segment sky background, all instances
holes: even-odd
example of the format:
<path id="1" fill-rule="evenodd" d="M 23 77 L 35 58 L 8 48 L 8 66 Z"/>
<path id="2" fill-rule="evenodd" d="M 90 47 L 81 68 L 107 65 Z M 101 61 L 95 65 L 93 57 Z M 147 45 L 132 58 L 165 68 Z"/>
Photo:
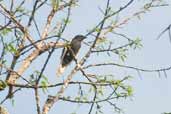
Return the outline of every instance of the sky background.
<path id="1" fill-rule="evenodd" d="M 171 13 L 170 15 L 171 7 L 169 6 L 165 7 L 159 8 L 152 8 L 151 11 L 141 16 L 141 19 L 135 18 L 130 21 L 120 29 L 116 29 L 117 32 L 123 33 L 132 38 L 140 37 L 142 40 L 143 47 L 141 49 L 128 51 L 128 58 L 125 63 L 120 62 L 122 61 L 117 62 L 120 63 L 145 69 L 156 69 L 165 68 L 171 65 L 170 59 L 171 57 L 171 44 L 169 40 L 168 34 L 166 33 L 158 40 L 156 40 L 157 36 L 171 23 Z M 118 103 L 123 109 L 126 114 L 160 114 L 164 112 L 171 112 L 171 71 L 167 71 L 167 79 L 161 71 L 161 77 L 158 76 L 158 73 L 149 73 L 141 72 L 141 79 L 135 70 L 122 69 L 121 71 L 119 70 L 115 72 L 124 75 L 129 74 L 134 77 L 128 83 L 133 86 L 134 92 L 133 97 L 123 100 Z M 79 6 L 73 9 L 72 14 L 72 23 L 68 27 L 64 33 L 64 37 L 68 37 L 72 38 L 75 34 L 85 34 L 87 29 L 89 29 L 98 23 L 102 16 L 100 10 L 99 12 L 99 7 L 105 7 L 104 0 L 80 0 Z M 36 109 L 34 103 L 34 91 L 30 90 L 25 90 L 17 93 L 16 97 L 15 106 L 12 106 L 10 101 L 6 102 L 5 105 L 9 110 L 10 114 L 35 114 Z M 55 104 L 49 114 L 56 114 L 58 111 L 62 114 L 69 114 L 69 112 L 79 110 L 76 112 L 80 112 L 83 114 L 87 114 L 81 111 L 89 110 L 88 106 L 73 106 L 69 103 L 64 102 L 60 102 Z M 135 12 L 142 8 L 142 4 L 148 1 L 142 0 L 135 0 L 135 2 L 122 12 L 119 17 L 120 19 L 131 16 Z M 57 50 L 53 56 L 46 71 L 45 70 L 45 74 L 50 74 L 49 80 L 55 82 L 54 77 L 54 72 L 56 69 L 56 63 L 60 62 L 56 59 L 58 54 L 61 53 L 61 50 Z M 127 0 L 122 0 L 118 1 L 112 1 L 110 6 L 114 9 L 118 8 L 122 5 L 126 3 Z M 50 9 L 45 8 L 41 10 L 41 16 L 38 16 L 36 19 L 43 23 L 46 16 L 42 12 L 46 12 Z M 33 63 L 33 67 L 27 70 L 39 69 L 39 65 L 43 63 L 41 61 L 46 59 L 39 59 Z M 113 114 L 113 112 L 104 106 L 105 111 L 103 112 L 106 114 Z M 3 91 L 0 95 L 2 97 L 5 95 L 6 91 Z M 90 61 L 96 61 L 96 57 L 95 57 Z M 47 95 L 43 95 L 42 98 L 43 99 L 47 97 Z M 109 72 L 113 69 L 109 69 L 105 72 Z M 84 53 L 82 48 L 80 53 Z M 46 55 L 42 55 L 42 58 L 46 57 Z M 43 105 L 44 100 L 40 101 Z M 170 0 L 164 0 L 170 3 Z M 103 57 L 99 59 L 106 59 Z M 81 57 L 81 54 L 77 55 Z M 65 11 L 61 13 L 66 13 Z M 52 92 L 56 90 L 54 90 L 49 92 Z M 32 2 L 28 0 L 30 3 Z M 34 33 L 34 31 L 30 31 Z"/>

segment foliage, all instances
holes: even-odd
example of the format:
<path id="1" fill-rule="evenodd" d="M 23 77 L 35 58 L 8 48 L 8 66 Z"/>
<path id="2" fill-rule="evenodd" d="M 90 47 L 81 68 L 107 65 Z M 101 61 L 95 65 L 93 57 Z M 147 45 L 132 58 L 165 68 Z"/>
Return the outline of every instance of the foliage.
<path id="1" fill-rule="evenodd" d="M 88 28 L 85 28 L 86 33 L 84 35 L 87 37 L 82 46 L 83 53 L 79 59 L 76 55 L 74 63 L 65 71 L 65 72 L 61 77 L 57 77 L 56 71 L 53 69 L 56 64 L 61 65 L 55 61 L 60 59 L 59 53 L 53 60 L 56 50 L 70 46 L 69 40 L 66 36 L 73 33 L 67 33 L 67 31 L 71 32 L 70 25 L 72 26 L 74 22 L 72 15 L 77 8 L 82 7 L 79 0 L 36 0 L 32 1 L 22 0 L 21 1 L 13 0 L 6 1 L 4 0 L 0 0 L 0 14 L 2 21 L 0 21 L 0 44 L 1 48 L 0 53 L 0 91 L 9 89 L 9 92 L 7 93 L 5 98 L 0 98 L 2 104 L 6 102 L 10 99 L 13 105 L 16 99 L 15 94 L 19 91 L 25 94 L 23 90 L 29 91 L 30 90 L 34 90 L 34 94 L 37 111 L 37 114 L 47 114 L 54 104 L 55 103 L 60 101 L 67 102 L 79 105 L 90 106 L 86 113 L 90 114 L 92 113 L 101 114 L 105 113 L 104 108 L 106 104 L 116 113 L 122 113 L 122 108 L 118 106 L 119 102 L 124 100 L 133 96 L 134 89 L 129 82 L 132 76 L 126 75 L 116 74 L 116 68 L 123 68 L 146 72 L 164 72 L 171 69 L 171 68 L 159 69 L 154 70 L 137 68 L 127 65 L 123 65 L 126 63 L 129 53 L 137 49 L 141 49 L 143 46 L 140 37 L 134 36 L 128 37 L 130 36 L 122 32 L 122 28 L 135 18 L 142 19 L 142 15 L 144 15 L 157 7 L 161 7 L 167 5 L 161 0 L 144 1 L 140 8 L 136 10 L 128 16 L 122 16 L 122 12 L 126 10 L 129 6 L 133 4 L 134 0 L 127 1 L 122 5 L 116 8 L 116 9 L 112 7 L 113 0 L 107 0 L 103 1 L 102 7 L 96 8 L 100 10 L 99 19 L 94 25 Z M 86 25 L 80 18 L 78 23 L 82 25 Z M 117 57 L 121 60 L 123 64 L 118 61 L 114 61 Z M 44 101 L 43 106 L 40 104 L 40 100 Z M 43 95 L 51 94 L 45 98 Z M 71 114 L 77 114 L 76 110 Z M 38 90 L 42 90 L 44 94 L 43 94 Z M 93 57 L 96 61 L 92 61 Z M 108 70 L 111 68 L 113 69 L 112 71 Z M 54 80 L 50 80 L 52 76 Z"/>

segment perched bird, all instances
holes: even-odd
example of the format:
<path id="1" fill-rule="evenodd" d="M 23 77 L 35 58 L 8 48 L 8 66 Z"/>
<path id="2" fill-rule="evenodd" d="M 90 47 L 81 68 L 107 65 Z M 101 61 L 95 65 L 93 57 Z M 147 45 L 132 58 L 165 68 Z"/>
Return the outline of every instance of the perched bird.
<path id="1" fill-rule="evenodd" d="M 81 43 L 86 37 L 82 35 L 78 35 L 74 37 L 69 45 L 69 46 L 64 47 L 64 48 L 62 52 L 61 58 L 61 62 L 59 67 L 57 71 L 57 75 L 61 75 L 64 71 L 66 67 L 70 64 L 72 60 L 74 60 L 76 55 L 77 55 L 78 52 L 81 47 Z"/>

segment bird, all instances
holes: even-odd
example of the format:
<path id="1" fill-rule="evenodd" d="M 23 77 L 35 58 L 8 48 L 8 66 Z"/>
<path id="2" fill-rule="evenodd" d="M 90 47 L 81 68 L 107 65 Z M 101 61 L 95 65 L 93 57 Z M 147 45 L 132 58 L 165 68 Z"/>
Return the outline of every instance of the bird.
<path id="1" fill-rule="evenodd" d="M 57 70 L 57 75 L 59 76 L 63 73 L 65 69 L 75 58 L 75 57 L 79 51 L 81 47 L 81 43 L 86 37 L 87 36 L 80 35 L 76 35 L 71 41 L 68 46 L 64 47 L 62 51 L 60 64 L 58 69 Z"/>

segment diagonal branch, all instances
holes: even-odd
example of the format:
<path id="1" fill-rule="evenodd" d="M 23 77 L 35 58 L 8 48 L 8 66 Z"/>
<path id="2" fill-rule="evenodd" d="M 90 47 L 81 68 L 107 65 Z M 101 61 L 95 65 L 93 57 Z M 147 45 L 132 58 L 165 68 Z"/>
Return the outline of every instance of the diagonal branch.
<path id="1" fill-rule="evenodd" d="M 17 76 L 16 73 L 11 73 L 11 76 L 10 74 L 8 81 L 7 79 L 7 83 L 11 84 L 15 84 L 16 81 L 24 72 L 30 65 L 33 61 L 34 60 L 40 55 L 51 48 L 55 47 L 56 48 L 60 48 L 64 47 L 65 44 L 63 43 L 55 43 L 51 42 L 47 44 L 45 45 L 47 46 L 41 45 L 39 45 L 39 48 L 42 50 L 34 50 L 23 62 L 20 68 L 16 71 L 18 74 Z"/>

